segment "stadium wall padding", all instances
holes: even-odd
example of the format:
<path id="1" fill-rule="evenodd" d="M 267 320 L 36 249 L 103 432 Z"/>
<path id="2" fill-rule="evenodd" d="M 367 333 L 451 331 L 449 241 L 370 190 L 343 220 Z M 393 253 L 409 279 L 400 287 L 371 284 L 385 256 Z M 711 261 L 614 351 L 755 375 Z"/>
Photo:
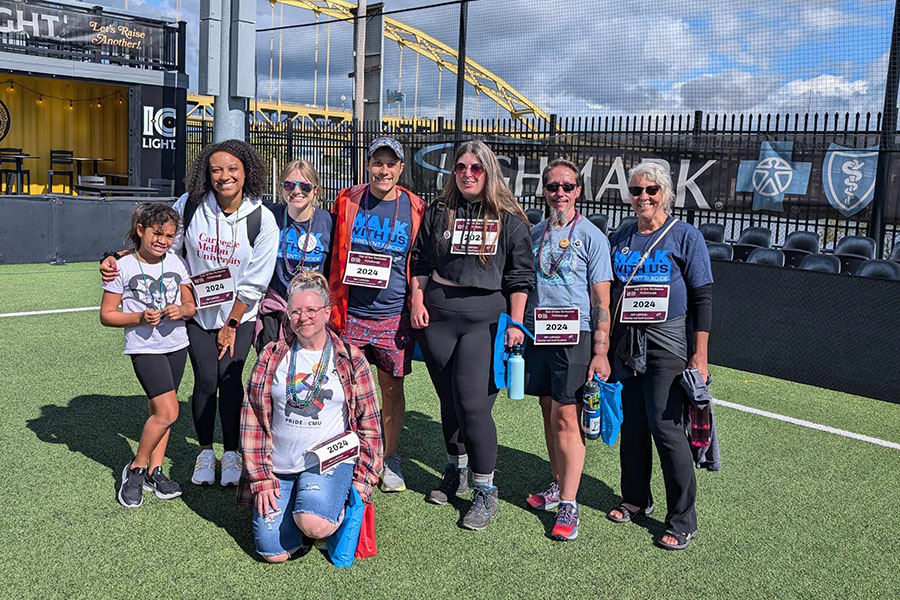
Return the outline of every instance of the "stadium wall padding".
<path id="1" fill-rule="evenodd" d="M 709 363 L 849 393 L 900 403 L 900 282 L 837 274 L 832 274 L 713 260 L 713 322 L 710 335 Z"/>

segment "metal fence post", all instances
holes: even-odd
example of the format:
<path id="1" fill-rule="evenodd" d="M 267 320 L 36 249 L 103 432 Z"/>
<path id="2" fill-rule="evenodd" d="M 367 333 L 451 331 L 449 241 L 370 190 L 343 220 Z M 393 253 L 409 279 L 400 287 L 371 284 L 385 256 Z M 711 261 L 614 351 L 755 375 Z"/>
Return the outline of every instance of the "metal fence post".
<path id="1" fill-rule="evenodd" d="M 460 4 L 459 32 L 457 62 L 457 82 L 455 106 L 455 131 L 457 143 L 461 142 L 462 138 L 465 81 L 466 57 L 467 21 L 467 8 L 468 0 L 462 0 Z"/>
<path id="2" fill-rule="evenodd" d="M 690 162 L 692 164 L 699 158 L 697 150 L 698 139 L 701 132 L 701 128 L 703 113 L 701 110 L 695 110 L 692 131 Z M 694 225 L 695 221 L 695 212 L 692 208 L 686 211 L 686 219 L 689 224 Z M 677 194 L 678 190 L 676 188 L 675 193 Z"/>

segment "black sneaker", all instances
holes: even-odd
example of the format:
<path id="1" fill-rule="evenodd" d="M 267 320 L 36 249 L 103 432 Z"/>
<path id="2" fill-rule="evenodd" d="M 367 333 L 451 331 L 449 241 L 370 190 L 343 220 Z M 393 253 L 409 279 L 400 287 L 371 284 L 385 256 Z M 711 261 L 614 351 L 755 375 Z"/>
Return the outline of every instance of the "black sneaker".
<path id="1" fill-rule="evenodd" d="M 182 490 L 178 484 L 170 479 L 162 472 L 161 467 L 157 466 L 147 475 L 142 488 L 147 491 L 153 491 L 158 498 L 166 500 L 178 497 L 182 494 Z"/>
<path id="2" fill-rule="evenodd" d="M 141 467 L 131 468 L 131 461 L 123 468 L 120 487 L 118 493 L 118 500 L 125 508 L 136 508 L 141 506 L 143 499 L 142 493 L 146 474 L 146 469 Z"/>
<path id="3" fill-rule="evenodd" d="M 430 491 L 426 497 L 426 501 L 433 504 L 442 505 L 446 505 L 452 496 L 457 495 L 463 495 L 469 491 L 468 482 L 468 468 L 457 468 L 453 463 L 446 463 L 443 471 L 442 480 L 437 489 Z"/>
<path id="4" fill-rule="evenodd" d="M 473 492 L 473 502 L 469 509 L 462 520 L 462 527 L 472 530 L 479 531 L 485 529 L 497 513 L 499 509 L 498 502 L 498 490 L 496 486 L 492 486 L 476 485 Z"/>

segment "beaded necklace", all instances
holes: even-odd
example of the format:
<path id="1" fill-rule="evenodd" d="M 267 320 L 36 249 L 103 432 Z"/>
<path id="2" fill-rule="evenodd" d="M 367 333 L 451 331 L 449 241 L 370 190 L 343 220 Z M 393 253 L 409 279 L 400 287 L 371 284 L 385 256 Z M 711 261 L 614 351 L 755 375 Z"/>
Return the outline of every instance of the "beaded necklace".
<path id="1" fill-rule="evenodd" d="M 287 253 L 287 238 L 286 234 L 288 230 L 287 224 L 288 220 L 288 207 L 285 205 L 280 243 L 281 247 L 281 251 L 284 267 L 290 278 L 292 278 L 299 273 L 304 270 L 305 262 L 307 251 L 307 244 L 309 240 L 313 218 L 315 213 L 315 209 L 306 224 L 306 236 L 302 244 L 300 261 L 295 268 L 291 268 Z M 300 234 L 302 230 L 298 230 L 297 237 L 299 247 Z"/>
<path id="2" fill-rule="evenodd" d="M 165 255 L 162 256 L 160 261 L 161 269 L 161 274 L 159 280 L 160 295 L 162 299 L 162 304 L 164 304 L 166 300 L 165 292 L 163 284 L 164 272 L 164 265 Z M 138 257 L 135 251 L 135 259 L 138 263 L 144 284 L 147 285 L 147 278 L 143 270 L 141 261 Z M 152 307 L 157 310 L 161 310 L 164 306 L 157 306 L 156 299 L 150 291 L 148 286 L 148 291 Z"/>
<path id="3" fill-rule="evenodd" d="M 544 263 L 544 243 L 548 233 L 551 228 L 549 221 L 545 230 L 542 235 L 538 251 L 538 267 L 542 274 L 549 278 L 553 276 L 557 271 L 562 260 L 571 249 L 572 244 L 570 242 L 573 235 L 574 229 L 581 216 L 576 208 L 575 214 L 571 221 L 568 236 L 560 240 L 559 246 L 562 250 L 550 269 L 549 272 L 545 270 Z"/>
<path id="4" fill-rule="evenodd" d="M 369 191 L 367 188 L 363 201 L 363 210 L 365 218 L 364 227 L 367 241 L 369 248 L 375 252 L 382 252 L 387 249 L 397 221 L 399 214 L 400 193 L 395 188 L 396 194 L 394 210 L 387 237 L 383 245 L 379 249 L 374 245 L 370 237 L 369 222 L 370 217 L 369 210 Z"/>
<path id="5" fill-rule="evenodd" d="M 326 342 L 318 362 L 318 368 L 314 374 L 313 384 L 306 396 L 302 401 L 298 399 L 298 395 L 296 376 L 296 357 L 300 350 L 299 343 L 295 339 L 291 347 L 285 395 L 286 401 L 293 408 L 305 408 L 317 398 L 325 381 L 327 371 L 331 362 L 332 344 L 330 335 L 326 334 Z"/>
<path id="6" fill-rule="evenodd" d="M 236 249 L 236 235 L 235 230 L 237 218 L 237 213 L 243 200 L 241 199 L 236 210 L 231 214 L 235 215 L 235 220 L 231 223 L 232 239 L 232 247 L 231 254 L 224 263 L 220 259 L 218 248 L 221 244 L 219 228 L 219 213 L 225 214 L 224 213 L 219 206 L 217 201 L 214 198 L 214 202 L 216 207 L 216 242 L 217 246 L 215 255 L 216 257 L 216 262 L 220 265 L 226 265 L 230 264 L 234 256 Z"/>

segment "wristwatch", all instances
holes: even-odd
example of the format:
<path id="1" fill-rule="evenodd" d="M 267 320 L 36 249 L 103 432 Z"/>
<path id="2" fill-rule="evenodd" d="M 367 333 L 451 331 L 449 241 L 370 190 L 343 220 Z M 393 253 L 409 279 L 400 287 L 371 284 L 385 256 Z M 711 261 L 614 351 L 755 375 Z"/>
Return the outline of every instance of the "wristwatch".
<path id="1" fill-rule="evenodd" d="M 118 261 L 121 257 L 115 252 L 105 251 L 102 257 L 100 262 L 102 263 L 106 258 L 111 257 L 115 258 Z"/>
<path id="2" fill-rule="evenodd" d="M 234 318 L 230 318 L 227 323 L 227 326 L 233 329 L 235 329 L 239 326 L 240 322 L 236 319 Z"/>

